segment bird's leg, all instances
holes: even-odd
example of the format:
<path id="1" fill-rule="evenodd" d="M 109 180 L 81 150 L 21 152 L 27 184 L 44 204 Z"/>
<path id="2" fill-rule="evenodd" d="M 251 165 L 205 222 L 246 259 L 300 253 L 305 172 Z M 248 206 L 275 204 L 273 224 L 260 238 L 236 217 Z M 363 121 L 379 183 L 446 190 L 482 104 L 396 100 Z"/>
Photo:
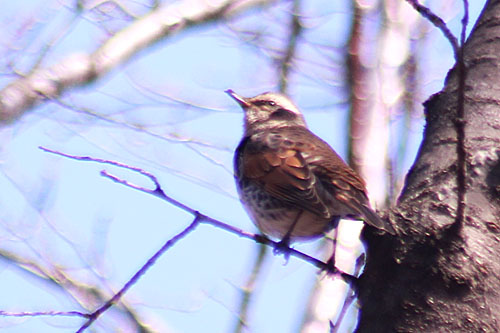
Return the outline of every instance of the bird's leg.
<path id="1" fill-rule="evenodd" d="M 332 240 L 332 254 L 326 263 L 329 268 L 333 268 L 334 270 L 335 264 L 336 246 L 337 242 L 338 232 L 338 227 L 340 219 L 340 216 L 335 216 L 331 221 L 328 226 L 328 230 L 334 229 Z"/>
<path id="2" fill-rule="evenodd" d="M 300 210 L 296 217 L 295 218 L 289 229 L 285 235 L 281 240 L 281 241 L 277 243 L 273 251 L 274 254 L 277 255 L 283 253 L 286 261 L 288 261 L 290 255 L 289 252 L 290 241 L 292 233 L 302 214 L 303 210 Z"/>
<path id="3" fill-rule="evenodd" d="M 337 220 L 337 224 L 334 229 L 332 243 L 332 253 L 329 259 L 327 260 L 326 265 L 326 271 L 329 272 L 335 272 L 336 270 L 335 263 L 336 249 L 338 233 L 338 222 Z"/>

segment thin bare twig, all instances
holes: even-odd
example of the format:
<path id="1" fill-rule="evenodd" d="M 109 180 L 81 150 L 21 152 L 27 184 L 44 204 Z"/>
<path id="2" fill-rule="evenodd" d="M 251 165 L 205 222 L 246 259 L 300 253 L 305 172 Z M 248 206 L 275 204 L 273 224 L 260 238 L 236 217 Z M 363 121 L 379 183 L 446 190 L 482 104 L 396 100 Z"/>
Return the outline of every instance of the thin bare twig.
<path id="1" fill-rule="evenodd" d="M 247 325 L 247 320 L 249 307 L 251 303 L 257 280 L 261 273 L 263 264 L 265 260 L 267 251 L 267 247 L 260 243 L 259 247 L 256 260 L 253 266 L 252 272 L 249 276 L 247 281 L 242 289 L 242 295 L 238 313 L 239 313 L 237 320 L 236 326 L 234 330 L 235 333 L 241 333 Z"/>
<path id="2" fill-rule="evenodd" d="M 90 116 L 108 123 L 122 127 L 131 130 L 135 132 L 144 134 L 156 139 L 167 142 L 171 144 L 181 144 L 209 162 L 224 169 L 227 173 L 232 174 L 232 171 L 227 168 L 222 162 L 216 160 L 194 147 L 194 146 L 207 147 L 213 149 L 219 149 L 210 143 L 183 138 L 179 136 L 171 136 L 161 135 L 143 128 L 137 125 L 128 123 L 124 121 L 118 120 L 106 115 L 98 113 L 88 108 L 71 105 L 59 99 L 53 99 L 53 102 L 67 109 Z"/>
<path id="3" fill-rule="evenodd" d="M 188 6 L 182 1 L 167 4 L 152 11 L 146 15 L 134 21 L 127 27 L 112 36 L 99 47 L 95 52 L 88 54 L 82 53 L 72 55 L 51 67 L 37 70 L 29 75 L 16 79 L 0 91 L 0 124 L 11 122 L 21 116 L 35 105 L 43 101 L 61 96 L 64 92 L 76 86 L 82 86 L 102 77 L 115 68 L 121 65 L 146 48 L 156 44 L 166 38 L 193 27 L 204 25 L 219 20 L 227 19 L 252 7 L 256 7 L 271 2 L 271 0 L 220 0 L 208 2 L 201 2 L 196 6 Z"/>
<path id="4" fill-rule="evenodd" d="M 12 312 L 4 311 L 0 310 L 0 316 L 11 317 L 28 317 L 51 316 L 72 316 L 88 318 L 90 317 L 90 314 L 83 313 L 78 311 L 49 311 L 45 312 L 41 311 L 35 312 Z"/>
<path id="5" fill-rule="evenodd" d="M 461 21 L 462 27 L 460 37 L 460 44 L 456 38 L 447 27 L 443 20 L 428 8 L 418 3 L 418 0 L 407 0 L 419 13 L 440 29 L 447 38 L 452 46 L 456 62 L 458 80 L 457 99 L 457 112 L 454 120 L 454 124 L 457 136 L 457 144 L 456 148 L 457 156 L 457 172 L 456 176 L 457 186 L 457 211 L 455 219 L 455 226 L 458 227 L 462 226 L 465 216 L 466 175 L 467 163 L 467 155 L 465 147 L 465 88 L 467 74 L 467 70 L 464 57 L 464 47 L 469 16 L 468 7 L 468 0 L 463 0 L 464 13 Z"/>
<path id="6" fill-rule="evenodd" d="M 293 11 L 291 15 L 290 30 L 290 34 L 288 38 L 288 44 L 285 52 L 280 62 L 279 86 L 279 90 L 284 93 L 286 93 L 288 83 L 290 68 L 292 67 L 292 63 L 297 47 L 297 41 L 303 29 L 302 24 L 300 20 L 300 0 L 293 0 Z"/>
<path id="7" fill-rule="evenodd" d="M 158 258 L 176 242 L 195 229 L 197 225 L 203 223 L 211 225 L 232 233 L 240 237 L 250 239 L 256 242 L 277 248 L 282 245 L 262 235 L 248 232 L 217 220 L 196 210 L 169 196 L 164 192 L 157 178 L 152 174 L 142 169 L 114 161 L 84 156 L 79 156 L 67 154 L 43 147 L 38 147 L 43 151 L 79 161 L 87 161 L 110 165 L 136 172 L 150 179 L 154 183 L 154 188 L 150 189 L 137 185 L 113 175 L 105 170 L 101 171 L 101 175 L 123 185 L 155 196 L 193 215 L 194 219 L 192 223 L 180 233 L 165 243 L 163 247 L 155 253 L 123 287 L 120 291 L 101 307 L 91 314 L 91 318 L 82 326 L 78 332 L 81 332 L 90 325 L 104 312 L 117 302 L 130 287 L 135 284 L 140 277 L 151 267 Z M 356 288 L 357 277 L 341 271 L 324 262 L 292 248 L 287 248 L 287 254 L 295 256 L 332 275 L 339 276 L 348 284 Z"/>
<path id="8" fill-rule="evenodd" d="M 419 3 L 418 0 L 406 0 L 412 7 L 441 31 L 448 40 L 452 46 L 455 58 L 458 62 L 459 57 L 459 53 L 460 47 L 457 39 L 448 28 L 446 24 L 439 16 L 434 13 L 427 7 Z"/>
<path id="9" fill-rule="evenodd" d="M 282 246 L 279 242 L 276 242 L 260 234 L 251 233 L 235 227 L 215 219 L 196 210 L 166 195 L 157 180 L 155 176 L 139 168 L 131 167 L 117 162 L 98 159 L 94 160 L 90 157 L 83 157 L 81 160 L 80 157 L 61 153 L 41 147 L 41 149 L 50 152 L 63 156 L 79 160 L 92 161 L 109 164 L 135 171 L 150 178 L 154 182 L 157 187 L 153 190 L 147 189 L 119 178 L 103 170 L 101 175 L 121 184 L 143 192 L 151 194 L 158 197 L 183 210 L 194 215 L 199 216 L 201 223 L 209 224 L 234 234 L 240 237 L 249 239 L 262 244 L 268 245 L 274 248 Z M 330 266 L 324 262 L 292 248 L 287 248 L 286 252 L 311 264 L 314 266 L 331 274 L 341 276 L 348 284 L 355 284 L 357 278 Z"/>
<path id="10" fill-rule="evenodd" d="M 36 261 L 29 261 L 25 258 L 21 257 L 3 250 L 0 253 L 0 258 L 7 261 L 11 264 L 16 266 L 25 273 L 64 291 L 85 309 L 90 304 L 94 304 L 105 301 L 108 296 L 99 288 L 93 285 L 79 283 L 70 277 L 59 267 L 52 267 L 50 270 L 42 266 Z M 0 316 L 21 317 L 50 316 L 79 316 L 89 318 L 91 315 L 78 311 L 48 311 L 26 312 L 16 312 L 0 311 Z M 141 321 L 139 317 L 129 305 L 122 301 L 119 308 L 133 323 L 138 331 L 144 333 L 152 331 Z"/>
<path id="11" fill-rule="evenodd" d="M 178 241 L 194 230 L 199 224 L 200 220 L 198 216 L 196 216 L 190 225 L 182 231 L 167 241 L 128 281 L 124 285 L 120 290 L 103 305 L 89 315 L 88 314 L 88 319 L 77 331 L 77 333 L 83 332 L 87 328 L 107 310 L 119 301 L 126 292 L 139 280 L 141 276 L 145 274 L 147 270 L 151 268 L 157 260 L 164 253 L 174 245 Z"/>
<path id="12" fill-rule="evenodd" d="M 129 166 L 123 163 L 97 158 L 86 156 L 79 156 L 67 154 L 43 147 L 38 147 L 43 151 L 80 161 L 88 161 L 111 165 L 136 172 L 149 178 L 155 185 L 155 189 L 150 189 L 137 185 L 113 175 L 105 170 L 101 171 L 101 175 L 110 179 L 118 183 L 137 190 L 156 196 L 173 205 L 189 213 L 198 218 L 199 223 L 209 224 L 234 234 L 240 237 L 250 239 L 258 243 L 268 245 L 274 248 L 283 247 L 280 243 L 272 240 L 260 234 L 251 233 L 235 227 L 220 221 L 200 212 L 181 202 L 167 195 L 163 190 L 157 178 L 152 174 L 140 168 Z M 301 259 L 324 271 L 327 271 L 329 274 L 338 275 L 344 279 L 348 284 L 355 284 L 357 278 L 351 275 L 341 271 L 336 268 L 331 266 L 324 262 L 292 248 L 289 248 L 285 250 L 291 255 Z"/>
<path id="13" fill-rule="evenodd" d="M 351 293 L 345 298 L 344 302 L 337 319 L 336 323 L 334 324 L 330 321 L 330 333 L 337 333 L 340 327 L 342 321 L 346 314 L 349 307 L 356 298 L 357 292 L 351 289 Z M 363 252 L 357 259 L 355 265 L 355 269 L 353 275 L 358 276 L 365 262 L 365 255 Z"/>

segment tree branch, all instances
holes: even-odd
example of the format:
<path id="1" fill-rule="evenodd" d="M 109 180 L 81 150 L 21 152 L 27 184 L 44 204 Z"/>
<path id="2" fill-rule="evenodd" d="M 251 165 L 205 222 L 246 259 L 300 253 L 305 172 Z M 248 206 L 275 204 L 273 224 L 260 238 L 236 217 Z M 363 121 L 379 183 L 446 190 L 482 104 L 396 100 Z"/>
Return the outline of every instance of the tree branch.
<path id="1" fill-rule="evenodd" d="M 288 82 L 290 70 L 292 66 L 293 59 L 295 55 L 297 47 L 297 41 L 303 29 L 303 26 L 300 19 L 301 14 L 300 11 L 300 0 L 293 0 L 293 11 L 291 14 L 291 18 L 289 31 L 288 42 L 285 52 L 283 56 L 279 61 L 279 92 L 286 93 L 288 86 Z"/>
<path id="2" fill-rule="evenodd" d="M 112 298 L 94 312 L 90 314 L 90 318 L 77 332 L 81 332 L 88 327 L 104 312 L 121 299 L 121 298 L 155 262 L 158 258 L 179 240 L 195 229 L 201 223 L 209 224 L 234 234 L 240 237 L 250 239 L 256 242 L 277 248 L 283 245 L 262 235 L 248 232 L 222 222 L 200 212 L 165 194 L 157 178 L 152 174 L 142 169 L 126 165 L 118 162 L 86 156 L 79 156 L 67 154 L 42 147 L 38 147 L 43 151 L 79 161 L 88 161 L 111 165 L 138 173 L 150 179 L 154 183 L 155 189 L 150 189 L 137 185 L 113 175 L 105 170 L 101 171 L 101 175 L 123 185 L 155 196 L 189 213 L 194 216 L 193 222 L 180 233 L 169 240 L 156 252 Z M 356 289 L 357 278 L 313 257 L 292 248 L 287 248 L 287 254 L 292 255 L 305 261 L 333 276 L 339 276 L 347 283 Z"/>
<path id="3" fill-rule="evenodd" d="M 91 83 L 129 60 L 139 52 L 158 43 L 164 39 L 189 28 L 213 22 L 217 20 L 229 18 L 249 8 L 271 3 L 271 0 L 221 0 L 217 1 L 183 1 L 163 6 L 135 21 L 131 25 L 117 33 L 105 42 L 94 52 L 90 54 L 73 54 L 52 67 L 36 70 L 32 73 L 13 82 L 0 91 L 0 124 L 12 122 L 20 117 L 32 107 L 45 100 L 58 97 L 71 88 Z"/>
<path id="4" fill-rule="evenodd" d="M 143 275 L 149 270 L 160 257 L 178 241 L 183 238 L 195 229 L 199 225 L 200 217 L 196 216 L 190 225 L 182 231 L 167 241 L 140 269 L 133 275 L 131 279 L 126 282 L 124 286 L 103 305 L 87 316 L 90 318 L 77 330 L 77 333 L 83 332 L 87 328 L 107 310 L 119 301 L 122 297 L 140 278 Z"/>
<path id="5" fill-rule="evenodd" d="M 459 52 L 460 46 L 457 39 L 451 32 L 446 25 L 446 24 L 439 16 L 434 13 L 427 7 L 419 3 L 418 0 L 406 0 L 412 7 L 441 31 L 451 44 L 457 62 L 459 58 Z"/>
<path id="6" fill-rule="evenodd" d="M 0 258 L 14 265 L 25 273 L 64 291 L 69 295 L 80 305 L 84 308 L 87 308 L 93 304 L 103 302 L 109 297 L 96 286 L 85 283 L 80 283 L 72 278 L 59 267 L 53 267 L 46 269 L 37 262 L 33 261 L 29 261 L 12 253 L 2 250 L 0 253 Z M 84 313 L 80 311 L 54 311 L 18 312 L 0 311 L 0 316 L 7 317 L 28 317 L 51 316 L 77 316 L 86 318 L 90 318 L 91 314 Z M 147 325 L 142 322 L 132 307 L 131 307 L 123 301 L 118 309 L 133 322 L 137 330 L 144 333 L 151 332 Z"/>

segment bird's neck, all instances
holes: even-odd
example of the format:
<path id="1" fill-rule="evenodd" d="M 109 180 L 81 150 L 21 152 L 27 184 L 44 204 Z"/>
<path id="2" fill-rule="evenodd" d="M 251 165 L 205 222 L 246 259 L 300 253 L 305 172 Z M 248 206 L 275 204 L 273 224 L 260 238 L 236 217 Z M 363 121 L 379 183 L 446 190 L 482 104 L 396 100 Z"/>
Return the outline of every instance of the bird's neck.
<path id="1" fill-rule="evenodd" d="M 302 119 L 298 119 L 294 121 L 270 120 L 269 119 L 265 121 L 257 121 L 251 122 L 245 121 L 244 128 L 245 136 L 249 136 L 254 134 L 258 132 L 276 129 L 294 127 L 298 127 L 307 128 L 306 122 Z"/>

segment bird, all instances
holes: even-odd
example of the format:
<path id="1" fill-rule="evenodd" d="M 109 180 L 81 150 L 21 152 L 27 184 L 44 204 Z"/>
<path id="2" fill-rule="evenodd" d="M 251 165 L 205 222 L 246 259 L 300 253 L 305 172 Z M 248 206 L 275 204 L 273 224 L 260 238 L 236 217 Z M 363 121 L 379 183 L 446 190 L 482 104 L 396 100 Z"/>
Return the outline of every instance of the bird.
<path id="1" fill-rule="evenodd" d="M 240 105 L 244 112 L 244 134 L 234 154 L 234 173 L 237 189 L 240 199 L 253 222 L 264 235 L 280 240 L 279 245 L 286 248 L 293 242 L 310 240 L 321 237 L 329 230 L 336 228 L 340 218 L 363 219 L 365 223 L 393 235 L 395 231 L 391 225 L 380 218 L 370 206 L 364 181 L 327 143 L 309 130 L 302 114 L 294 103 L 284 94 L 267 92 L 250 98 L 242 97 L 229 88 L 226 93 Z"/>

